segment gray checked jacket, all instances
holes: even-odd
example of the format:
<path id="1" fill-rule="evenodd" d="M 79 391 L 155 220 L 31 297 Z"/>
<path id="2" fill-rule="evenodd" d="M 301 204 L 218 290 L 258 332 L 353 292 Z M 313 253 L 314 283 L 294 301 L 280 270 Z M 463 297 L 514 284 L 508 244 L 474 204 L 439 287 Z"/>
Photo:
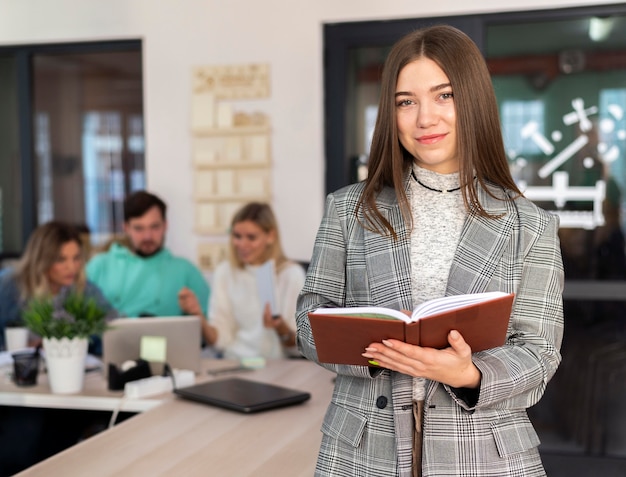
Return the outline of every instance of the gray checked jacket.
<path id="1" fill-rule="evenodd" d="M 562 293 L 564 277 L 558 237 L 558 218 L 542 210 L 526 199 L 497 200 L 479 188 L 479 198 L 485 210 L 500 217 L 494 219 L 468 214 L 450 271 L 446 295 L 498 291 L 516 293 L 505 346 L 473 354 L 473 361 L 483 374 L 478 396 L 468 397 L 467 390 L 455 389 L 437 382 L 428 382 L 425 403 L 422 476 L 431 476 L 545 476 L 537 448 L 539 440 L 525 410 L 538 402 L 561 361 L 560 351 L 563 329 Z M 305 284 L 298 300 L 297 315 L 297 336 L 299 349 L 309 360 L 318 361 L 307 313 L 321 306 L 383 306 L 398 309 L 412 309 L 411 292 L 410 233 L 406 228 L 393 190 L 387 187 L 379 195 L 377 205 L 398 233 L 398 240 L 365 230 L 353 214 L 364 184 L 355 184 L 328 195 Z M 322 425 L 322 439 L 315 475 L 338 477 L 411 476 L 413 422 L 411 401 L 412 377 L 392 371 L 359 366 L 320 364 L 337 373 L 334 392 Z M 494 187 L 492 193 L 507 199 L 506 191 Z"/>

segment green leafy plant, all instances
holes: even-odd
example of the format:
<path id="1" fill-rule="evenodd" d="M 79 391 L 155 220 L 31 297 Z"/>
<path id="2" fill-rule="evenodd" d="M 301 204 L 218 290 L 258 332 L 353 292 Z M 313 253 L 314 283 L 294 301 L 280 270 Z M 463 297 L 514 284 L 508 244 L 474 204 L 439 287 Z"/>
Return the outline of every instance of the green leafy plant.
<path id="1" fill-rule="evenodd" d="M 106 312 L 100 308 L 95 299 L 73 292 L 66 295 L 53 298 L 32 299 L 21 315 L 25 326 L 38 335 L 44 338 L 55 338 L 60 339 L 64 337 L 71 339 L 76 337 L 87 338 L 93 335 L 101 335 L 107 328 Z"/>

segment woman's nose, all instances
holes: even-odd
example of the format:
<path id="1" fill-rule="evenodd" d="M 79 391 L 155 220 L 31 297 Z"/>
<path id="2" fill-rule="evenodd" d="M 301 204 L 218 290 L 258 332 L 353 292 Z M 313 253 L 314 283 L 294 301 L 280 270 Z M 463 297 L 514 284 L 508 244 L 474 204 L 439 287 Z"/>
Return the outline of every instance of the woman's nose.
<path id="1" fill-rule="evenodd" d="M 425 128 L 431 126 L 436 123 L 436 115 L 432 108 L 427 105 L 421 105 L 417 109 L 416 118 L 416 122 L 417 126 L 421 128 Z"/>
<path id="2" fill-rule="evenodd" d="M 82 263 L 79 259 L 78 261 L 74 261 L 70 262 L 69 263 L 67 267 L 68 270 L 74 273 L 78 273 L 82 265 Z"/>

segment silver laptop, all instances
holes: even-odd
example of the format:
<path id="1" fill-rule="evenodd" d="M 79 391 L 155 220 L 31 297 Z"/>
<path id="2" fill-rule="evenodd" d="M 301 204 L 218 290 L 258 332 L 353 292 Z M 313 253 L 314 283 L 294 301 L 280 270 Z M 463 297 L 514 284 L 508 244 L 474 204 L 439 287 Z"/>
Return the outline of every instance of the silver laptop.
<path id="1" fill-rule="evenodd" d="M 107 375 L 110 362 L 119 368 L 126 361 L 139 359 L 141 352 L 141 341 L 143 336 L 151 336 L 164 337 L 166 341 L 166 356 L 165 361 L 171 368 L 192 370 L 197 373 L 201 371 L 201 325 L 197 316 L 173 316 L 169 317 L 129 318 L 113 319 L 109 324 L 110 329 L 104 332 L 102 339 L 103 349 L 102 361 Z M 161 374 L 163 367 L 162 363 L 149 362 L 153 374 Z"/>

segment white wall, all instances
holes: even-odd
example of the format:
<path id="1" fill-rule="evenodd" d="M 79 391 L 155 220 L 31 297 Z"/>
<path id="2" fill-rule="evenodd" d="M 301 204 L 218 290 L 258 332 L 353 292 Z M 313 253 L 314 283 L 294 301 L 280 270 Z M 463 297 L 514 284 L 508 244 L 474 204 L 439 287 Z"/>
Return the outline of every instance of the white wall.
<path id="1" fill-rule="evenodd" d="M 273 132 L 272 145 L 274 198 L 273 203 L 280 222 L 286 253 L 294 259 L 309 260 L 324 201 L 324 169 L 322 27 L 324 23 L 366 20 L 408 18 L 594 5 L 598 0 L 482 0 L 478 2 L 463 0 L 440 0 L 435 2 L 405 0 L 115 0 L 0 0 L 0 45 L 114 39 L 142 39 L 144 43 L 144 97 L 146 124 L 146 164 L 148 188 L 165 199 L 169 207 L 169 223 L 168 244 L 174 252 L 196 261 L 196 243 L 207 239 L 193 233 L 192 170 L 190 152 L 190 91 L 192 66 L 267 62 L 271 65 L 272 89 L 270 98 L 258 104 L 256 108 L 270 114 Z M 621 3 L 617 1 L 602 0 L 602 4 Z"/>

